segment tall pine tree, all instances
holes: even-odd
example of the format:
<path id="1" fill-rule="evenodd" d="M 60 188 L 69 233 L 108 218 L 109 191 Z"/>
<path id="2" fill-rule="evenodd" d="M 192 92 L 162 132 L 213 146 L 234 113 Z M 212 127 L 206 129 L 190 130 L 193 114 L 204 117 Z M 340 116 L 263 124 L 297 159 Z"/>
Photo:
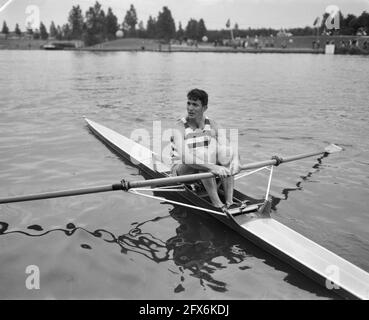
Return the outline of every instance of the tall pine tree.
<path id="1" fill-rule="evenodd" d="M 71 38 L 76 39 L 82 39 L 83 29 L 84 20 L 81 9 L 78 4 L 77 6 L 73 6 L 70 12 L 69 13 L 68 21 L 69 25 L 70 33 Z"/>
<path id="2" fill-rule="evenodd" d="M 128 27 L 128 31 L 131 36 L 133 36 L 135 35 L 136 25 L 138 20 L 136 10 L 132 3 L 130 7 L 130 8 L 126 13 L 123 24 L 124 24 L 124 28 Z"/>
<path id="3" fill-rule="evenodd" d="M 190 19 L 188 22 L 187 27 L 186 25 L 185 36 L 188 38 L 194 40 L 198 39 L 198 22 L 194 19 Z"/>
<path id="4" fill-rule="evenodd" d="M 170 10 L 169 11 L 168 7 L 164 6 L 162 12 L 159 12 L 156 25 L 157 29 L 157 34 L 159 38 L 164 39 L 167 41 L 175 37 L 176 30 L 175 25 L 175 23 Z"/>
<path id="5" fill-rule="evenodd" d="M 53 21 L 52 21 L 49 28 L 49 37 L 52 38 L 57 38 L 57 29 Z"/>
<path id="6" fill-rule="evenodd" d="M 105 12 L 103 11 L 99 2 L 96 2 L 94 6 L 89 8 L 86 13 L 86 17 L 84 37 L 85 44 L 88 46 L 96 44 L 104 41 L 106 37 L 106 27 Z"/>
<path id="7" fill-rule="evenodd" d="M 146 33 L 147 33 L 147 37 L 152 39 L 157 37 L 156 25 L 157 23 L 155 18 L 154 18 L 150 15 L 147 22 Z"/>
<path id="8" fill-rule="evenodd" d="M 15 26 L 15 30 L 14 31 L 16 35 L 20 36 L 21 35 L 21 31 L 19 27 L 18 22 Z"/>
<path id="9" fill-rule="evenodd" d="M 182 41 L 184 37 L 184 30 L 183 30 L 181 22 L 179 22 L 179 24 L 176 36 L 177 36 L 177 39 Z"/>
<path id="10" fill-rule="evenodd" d="M 7 35 L 8 33 L 9 35 L 9 29 L 6 23 L 6 21 L 3 22 L 2 32 L 1 30 L 2 33 Z"/>
<path id="11" fill-rule="evenodd" d="M 42 40 L 47 40 L 49 35 L 48 35 L 45 25 L 41 22 L 40 21 L 39 33 L 40 31 L 40 36 Z"/>
<path id="12" fill-rule="evenodd" d="M 111 8 L 109 6 L 106 16 L 106 27 L 107 37 L 110 39 L 114 39 L 117 31 L 118 31 L 119 27 L 118 24 L 118 20 L 116 16 L 114 14 Z"/>
<path id="13" fill-rule="evenodd" d="M 204 20 L 201 18 L 198 23 L 198 30 L 197 39 L 200 40 L 206 35 L 207 31 Z"/>

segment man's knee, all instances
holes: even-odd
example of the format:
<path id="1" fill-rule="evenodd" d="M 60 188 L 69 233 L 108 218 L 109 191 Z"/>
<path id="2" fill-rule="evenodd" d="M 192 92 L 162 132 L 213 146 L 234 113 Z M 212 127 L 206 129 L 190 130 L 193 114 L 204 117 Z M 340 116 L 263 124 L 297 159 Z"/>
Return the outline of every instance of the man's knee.
<path id="1" fill-rule="evenodd" d="M 198 170 L 192 168 L 188 165 L 184 164 L 177 164 L 172 167 L 172 174 L 176 176 L 183 175 L 191 174 L 196 173 L 198 173 Z"/>

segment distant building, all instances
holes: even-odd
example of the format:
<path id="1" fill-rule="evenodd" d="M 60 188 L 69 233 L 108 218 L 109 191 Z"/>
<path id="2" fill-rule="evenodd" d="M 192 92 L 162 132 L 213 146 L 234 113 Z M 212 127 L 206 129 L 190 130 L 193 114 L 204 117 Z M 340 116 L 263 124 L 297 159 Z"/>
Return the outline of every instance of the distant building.
<path id="1" fill-rule="evenodd" d="M 42 48 L 46 50 L 59 50 L 70 49 L 79 48 L 83 47 L 83 42 L 79 40 L 64 41 L 62 40 L 60 41 L 50 41 L 43 45 Z"/>

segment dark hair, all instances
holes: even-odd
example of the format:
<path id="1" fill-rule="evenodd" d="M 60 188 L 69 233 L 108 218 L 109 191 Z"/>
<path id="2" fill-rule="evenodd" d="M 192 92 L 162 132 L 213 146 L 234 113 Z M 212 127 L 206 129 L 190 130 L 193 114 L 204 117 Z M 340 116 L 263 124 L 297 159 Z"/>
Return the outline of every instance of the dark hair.
<path id="1" fill-rule="evenodd" d="M 195 89 L 190 90 L 187 95 L 187 98 L 195 101 L 198 100 L 200 100 L 202 104 L 202 106 L 207 106 L 208 104 L 208 94 L 203 90 L 195 88 Z"/>

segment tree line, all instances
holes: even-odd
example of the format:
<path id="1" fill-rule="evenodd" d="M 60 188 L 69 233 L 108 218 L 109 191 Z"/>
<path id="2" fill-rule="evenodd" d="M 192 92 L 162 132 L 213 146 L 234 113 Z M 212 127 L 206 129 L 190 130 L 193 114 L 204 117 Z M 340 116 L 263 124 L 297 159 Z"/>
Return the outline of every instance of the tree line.
<path id="1" fill-rule="evenodd" d="M 340 13 L 340 27 L 339 34 L 344 35 L 356 35 L 356 34 L 365 32 L 368 36 L 369 34 L 369 13 L 365 11 L 359 16 L 355 16 L 354 14 L 348 14 L 345 18 L 341 12 Z"/>
<path id="2" fill-rule="evenodd" d="M 180 21 L 177 29 L 170 8 L 164 6 L 156 17 L 150 15 L 145 27 L 143 20 L 139 21 L 135 7 L 132 3 L 124 16 L 123 22 L 119 23 L 117 18 L 110 6 L 105 13 L 100 3 L 98 1 L 83 14 L 82 10 L 79 5 L 73 6 L 68 15 L 68 22 L 61 26 L 51 22 L 48 31 L 45 25 L 41 22 L 38 29 L 27 28 L 26 33 L 30 35 L 35 39 L 41 39 L 45 40 L 51 38 L 62 40 L 83 40 L 87 46 L 114 39 L 118 36 L 161 39 L 168 41 L 171 39 L 184 40 L 189 39 L 201 41 L 206 37 L 210 41 L 220 40 L 230 37 L 229 29 L 230 27 L 229 20 L 227 23 L 227 29 L 217 30 L 207 30 L 204 19 L 195 20 L 191 18 L 187 23 L 186 27 L 183 28 Z M 352 14 L 345 16 L 340 12 L 340 29 L 334 31 L 334 34 L 349 35 L 364 34 L 369 34 L 369 14 L 365 10 L 359 17 Z M 236 22 L 232 28 L 234 37 L 275 36 L 279 30 L 270 28 L 246 29 L 240 29 Z M 316 33 L 316 29 L 319 27 L 320 32 L 328 32 L 325 28 L 325 21 L 329 15 L 325 14 L 320 25 L 314 27 L 294 28 L 285 30 L 295 35 L 311 35 Z M 2 34 L 9 34 L 9 28 L 4 20 L 2 30 Z M 18 24 L 16 24 L 14 31 L 16 35 L 21 35 L 22 33 Z"/>
<path id="3" fill-rule="evenodd" d="M 164 39 L 168 41 L 175 38 L 182 39 L 186 37 L 199 40 L 206 34 L 206 27 L 203 19 L 198 20 L 192 19 L 188 22 L 187 28 L 183 29 L 180 22 L 177 30 L 171 11 L 165 5 L 156 17 L 150 16 L 145 27 L 143 20 L 139 21 L 135 7 L 131 4 L 129 9 L 126 12 L 122 23 L 119 23 L 117 17 L 109 6 L 106 13 L 100 4 L 97 0 L 96 3 L 83 14 L 79 5 L 73 6 L 68 15 L 68 22 L 61 26 L 57 25 L 52 21 L 48 31 L 42 21 L 38 29 L 26 28 L 25 33 L 31 35 L 35 39 L 41 39 L 45 40 L 50 37 L 59 40 L 83 40 L 86 45 L 91 45 L 114 39 L 118 36 L 146 38 Z M 2 33 L 9 34 L 9 29 L 5 21 L 3 23 Z M 22 34 L 18 24 L 16 23 L 15 34 L 20 35 Z"/>

